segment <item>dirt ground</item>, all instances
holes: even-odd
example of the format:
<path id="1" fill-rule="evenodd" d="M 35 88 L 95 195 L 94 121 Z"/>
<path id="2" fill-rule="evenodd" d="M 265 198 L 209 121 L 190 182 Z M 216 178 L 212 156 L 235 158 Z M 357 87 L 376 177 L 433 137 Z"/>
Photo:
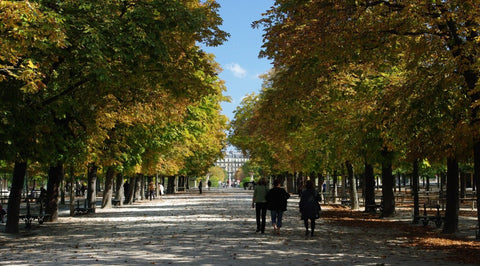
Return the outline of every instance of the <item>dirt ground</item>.
<path id="1" fill-rule="evenodd" d="M 21 225 L 21 233 L 14 236 L 3 233 L 4 225 L 0 225 L 0 264 L 7 265 L 178 265 L 186 264 L 197 265 L 420 265 L 480 265 L 480 242 L 474 241 L 476 219 L 465 215 L 460 218 L 460 233 L 453 237 L 443 235 L 433 226 L 412 225 L 409 211 L 399 211 L 397 217 L 379 220 L 377 216 L 354 211 L 335 205 L 323 206 L 322 217 L 317 221 L 316 236 L 305 238 L 303 224 L 298 213 L 298 198 L 294 194 L 289 200 L 281 235 L 275 235 L 269 226 L 265 234 L 255 233 L 255 215 L 251 205 L 252 191 L 239 189 L 211 190 L 202 194 L 190 193 L 165 196 L 158 200 L 137 202 L 132 206 L 115 207 L 111 209 L 97 209 L 96 213 L 69 218 L 67 210 L 62 210 L 59 222 L 35 224 L 28 231 Z"/>

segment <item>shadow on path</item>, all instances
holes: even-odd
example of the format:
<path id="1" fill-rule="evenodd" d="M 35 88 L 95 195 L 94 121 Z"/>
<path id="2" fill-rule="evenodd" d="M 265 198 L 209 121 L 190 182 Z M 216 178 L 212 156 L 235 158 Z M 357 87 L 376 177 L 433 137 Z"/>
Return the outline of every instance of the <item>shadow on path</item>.
<path id="1" fill-rule="evenodd" d="M 97 209 L 97 213 L 74 217 L 61 217 L 58 222 L 35 226 L 32 230 L 23 232 L 18 236 L 0 235 L 0 259 L 10 265 L 139 265 L 166 264 L 223 265 L 378 265 L 459 265 L 443 260 L 441 254 L 431 254 L 426 251 L 401 246 L 399 236 L 387 230 L 371 228 L 354 228 L 331 225 L 321 219 L 318 221 L 316 236 L 305 238 L 303 224 L 299 218 L 298 205 L 298 197 L 292 195 L 284 220 L 284 225 L 280 236 L 275 235 L 269 230 L 264 234 L 255 234 L 255 213 L 251 206 L 252 191 L 235 190 L 229 193 L 184 194 L 165 197 L 159 200 L 139 202 L 133 205 L 106 209 Z"/>

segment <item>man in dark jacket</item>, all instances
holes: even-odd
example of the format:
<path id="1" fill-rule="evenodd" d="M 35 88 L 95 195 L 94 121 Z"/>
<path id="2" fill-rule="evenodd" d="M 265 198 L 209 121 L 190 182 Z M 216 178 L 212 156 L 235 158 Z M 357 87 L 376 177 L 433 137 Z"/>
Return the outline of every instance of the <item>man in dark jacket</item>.
<path id="1" fill-rule="evenodd" d="M 280 230 L 282 223 L 283 212 L 287 210 L 287 200 L 291 195 L 284 190 L 286 189 L 281 188 L 279 180 L 274 180 L 274 187 L 270 190 L 268 192 L 266 196 L 267 204 L 267 208 L 271 211 L 271 215 L 272 223 L 274 231 L 278 236 L 280 234 Z"/>

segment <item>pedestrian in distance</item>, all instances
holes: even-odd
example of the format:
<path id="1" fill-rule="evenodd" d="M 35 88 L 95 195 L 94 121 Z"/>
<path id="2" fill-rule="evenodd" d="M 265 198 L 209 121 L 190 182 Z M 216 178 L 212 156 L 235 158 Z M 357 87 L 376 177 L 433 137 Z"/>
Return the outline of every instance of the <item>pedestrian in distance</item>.
<path id="1" fill-rule="evenodd" d="M 161 184 L 159 185 L 160 191 L 160 196 L 163 196 L 164 194 L 164 188 L 163 184 Z"/>
<path id="2" fill-rule="evenodd" d="M 47 190 L 43 187 L 41 187 L 40 190 L 40 194 L 38 200 L 39 203 L 41 204 L 42 208 L 45 208 L 47 201 Z"/>
<path id="3" fill-rule="evenodd" d="M 321 199 L 319 192 L 315 189 L 312 181 L 308 180 L 305 184 L 305 189 L 302 193 L 299 204 L 299 208 L 301 213 L 301 218 L 304 222 L 305 230 L 305 236 L 308 236 L 309 234 L 308 220 L 310 220 L 310 229 L 311 227 L 310 235 L 313 236 L 315 228 L 315 220 L 319 218 L 321 209 L 319 202 Z"/>
<path id="4" fill-rule="evenodd" d="M 267 207 L 271 212 L 271 220 L 274 231 L 278 236 L 280 233 L 280 229 L 282 226 L 282 220 L 283 214 L 287 209 L 287 199 L 291 196 L 284 189 L 280 187 L 280 180 L 274 180 L 274 187 L 268 191 L 266 196 L 267 202 Z"/>
<path id="5" fill-rule="evenodd" d="M 252 201 L 252 208 L 256 207 L 255 208 L 256 214 L 256 233 L 261 232 L 261 234 L 264 234 L 266 222 L 267 203 L 266 196 L 268 191 L 267 186 L 267 182 L 265 178 L 261 178 L 258 183 L 254 190 Z"/>
<path id="6" fill-rule="evenodd" d="M 207 183 L 208 189 L 209 191 L 212 184 L 210 180 L 209 179 Z"/>
<path id="7" fill-rule="evenodd" d="M 154 197 L 155 191 L 155 186 L 153 182 L 154 181 L 150 181 L 148 187 L 149 193 L 149 197 L 151 201 Z"/>
<path id="8" fill-rule="evenodd" d="M 202 181 L 201 179 L 199 182 L 198 188 L 199 190 L 199 194 L 202 194 L 202 184 L 203 186 Z"/>

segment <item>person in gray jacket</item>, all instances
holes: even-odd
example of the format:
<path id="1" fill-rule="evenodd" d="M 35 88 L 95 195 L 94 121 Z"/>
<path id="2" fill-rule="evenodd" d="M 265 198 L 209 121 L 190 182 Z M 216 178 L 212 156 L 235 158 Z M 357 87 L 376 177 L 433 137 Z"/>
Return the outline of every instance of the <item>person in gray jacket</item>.
<path id="1" fill-rule="evenodd" d="M 256 232 L 260 232 L 264 235 L 266 220 L 267 204 L 266 195 L 268 191 L 267 184 L 267 182 L 265 178 L 261 178 L 256 186 L 255 185 L 252 201 L 252 208 L 256 207 L 255 208 L 256 214 L 256 223 L 257 227 Z"/>

